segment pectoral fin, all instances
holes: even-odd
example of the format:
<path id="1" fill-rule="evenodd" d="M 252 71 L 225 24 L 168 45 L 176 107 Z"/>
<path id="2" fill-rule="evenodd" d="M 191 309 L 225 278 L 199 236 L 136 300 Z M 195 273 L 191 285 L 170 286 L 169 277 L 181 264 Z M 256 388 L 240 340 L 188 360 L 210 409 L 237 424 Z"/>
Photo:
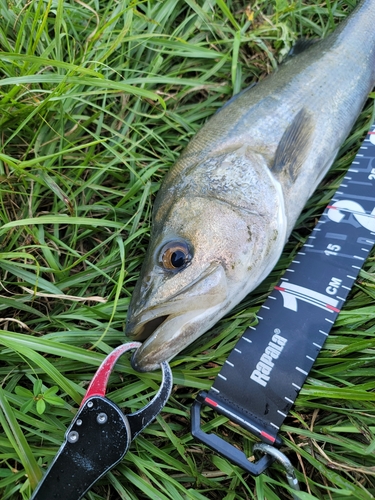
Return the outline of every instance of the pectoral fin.
<path id="1" fill-rule="evenodd" d="M 303 107 L 297 114 L 290 125 L 286 129 L 281 139 L 276 151 L 273 165 L 271 168 L 272 172 L 277 175 L 282 175 L 288 178 L 290 182 L 294 182 L 296 179 L 309 151 L 312 137 L 314 124 L 310 113 Z"/>

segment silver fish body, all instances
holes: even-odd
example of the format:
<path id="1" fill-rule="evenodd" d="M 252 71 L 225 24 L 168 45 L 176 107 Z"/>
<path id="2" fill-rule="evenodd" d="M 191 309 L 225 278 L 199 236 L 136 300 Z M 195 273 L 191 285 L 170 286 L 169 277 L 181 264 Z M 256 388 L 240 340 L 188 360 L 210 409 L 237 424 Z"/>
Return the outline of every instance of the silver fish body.
<path id="1" fill-rule="evenodd" d="M 313 44 L 297 55 L 290 57 L 272 74 L 256 85 L 246 90 L 233 99 L 211 118 L 189 144 L 164 181 L 155 201 L 151 239 L 139 280 L 134 290 L 128 315 L 126 333 L 130 338 L 145 341 L 133 360 L 134 367 L 142 372 L 156 369 L 162 361 L 169 360 L 212 326 L 238 303 L 268 275 L 278 260 L 288 237 L 306 202 L 332 164 L 340 146 L 349 133 L 375 81 L 375 0 L 364 0 L 356 9 L 329 37 Z"/>

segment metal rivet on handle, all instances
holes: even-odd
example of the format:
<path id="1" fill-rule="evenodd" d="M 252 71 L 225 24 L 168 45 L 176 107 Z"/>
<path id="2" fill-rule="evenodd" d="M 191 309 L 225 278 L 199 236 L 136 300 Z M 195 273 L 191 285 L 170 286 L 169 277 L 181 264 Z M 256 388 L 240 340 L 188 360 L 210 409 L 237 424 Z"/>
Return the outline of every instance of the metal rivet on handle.
<path id="1" fill-rule="evenodd" d="M 79 437 L 79 433 L 75 431 L 71 431 L 68 435 L 67 438 L 68 442 L 72 443 L 76 443 L 78 441 Z"/>
<path id="2" fill-rule="evenodd" d="M 97 417 L 97 422 L 100 424 L 105 424 L 107 422 L 108 418 L 106 413 L 99 413 Z"/>

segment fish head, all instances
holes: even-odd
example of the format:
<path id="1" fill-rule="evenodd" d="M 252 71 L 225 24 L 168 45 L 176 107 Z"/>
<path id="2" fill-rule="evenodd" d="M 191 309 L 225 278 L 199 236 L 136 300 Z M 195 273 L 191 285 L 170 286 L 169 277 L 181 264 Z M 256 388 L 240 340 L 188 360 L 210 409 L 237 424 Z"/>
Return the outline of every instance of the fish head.
<path id="1" fill-rule="evenodd" d="M 259 283 L 259 261 L 263 261 L 273 229 L 267 218 L 257 213 L 247 213 L 227 201 L 208 196 L 184 196 L 180 192 L 168 209 L 161 209 L 162 217 L 156 211 L 152 234 L 139 279 L 135 287 L 127 317 L 126 334 L 133 340 L 145 341 L 132 358 L 133 367 L 139 371 L 149 371 L 158 368 L 161 362 L 169 360 L 206 331 Z M 253 265 L 255 270 L 252 278 L 251 270 Z"/>

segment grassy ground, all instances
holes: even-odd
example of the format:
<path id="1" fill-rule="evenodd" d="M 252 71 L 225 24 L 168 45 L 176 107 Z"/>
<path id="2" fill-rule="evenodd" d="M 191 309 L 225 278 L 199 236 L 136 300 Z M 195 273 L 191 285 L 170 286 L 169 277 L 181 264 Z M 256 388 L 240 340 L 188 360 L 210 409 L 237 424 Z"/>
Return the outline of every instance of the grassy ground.
<path id="1" fill-rule="evenodd" d="M 0 0 L 0 221 L 0 329 L 0 497 L 4 500 L 27 499 L 57 450 L 89 382 L 104 356 L 125 340 L 123 330 L 128 304 L 148 240 L 152 202 L 164 175 L 197 130 L 230 96 L 274 69 L 299 35 L 322 37 L 350 12 L 356 1 L 314 1 L 258 0 L 248 8 L 244 2 L 217 0 L 86 0 Z M 175 384 L 174 391 L 162 415 L 133 443 L 125 460 L 86 495 L 86 500 L 123 499 L 223 499 L 227 500 L 291 498 L 282 468 L 273 465 L 268 474 L 253 479 L 191 438 L 189 409 L 198 390 L 208 388 L 239 335 L 255 318 L 255 313 L 337 187 L 373 117 L 373 103 L 370 99 L 350 138 L 345 142 L 333 169 L 308 204 L 275 271 L 262 286 L 208 334 L 172 361 Z M 371 499 L 375 493 L 374 419 L 375 349 L 375 264 L 372 252 L 282 431 L 283 449 L 296 466 L 303 493 L 298 494 L 301 499 Z M 135 375 L 124 358 L 110 381 L 109 397 L 128 412 L 140 408 L 157 389 L 160 373 Z M 209 425 L 251 455 L 253 438 L 225 419 L 217 416 Z"/>

